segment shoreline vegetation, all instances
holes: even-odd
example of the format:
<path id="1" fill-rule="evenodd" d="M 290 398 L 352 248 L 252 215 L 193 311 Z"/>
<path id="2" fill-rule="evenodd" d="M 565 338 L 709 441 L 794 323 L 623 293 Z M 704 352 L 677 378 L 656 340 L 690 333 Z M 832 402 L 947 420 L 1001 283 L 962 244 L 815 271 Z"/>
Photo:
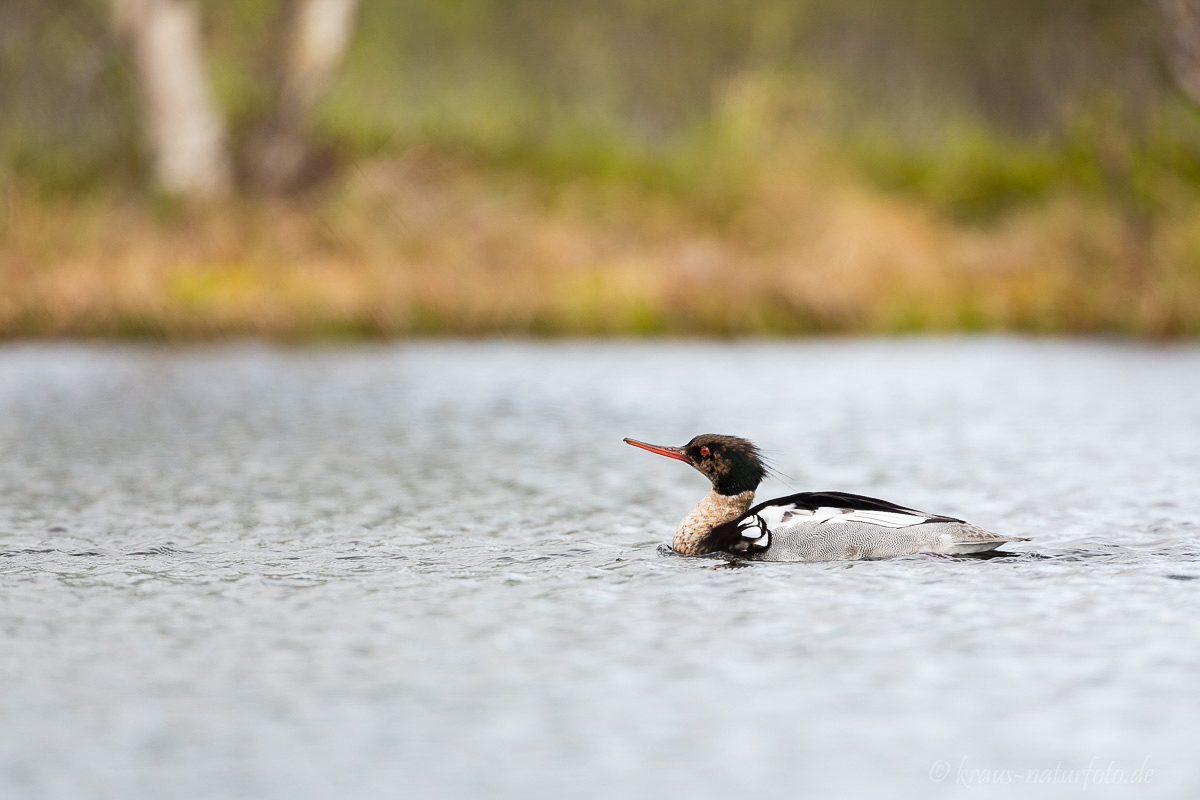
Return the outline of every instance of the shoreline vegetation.
<path id="1" fill-rule="evenodd" d="M 582 8 L 534 0 L 445 3 L 417 0 L 406 9 L 367 0 L 344 66 L 313 124 L 325 171 L 304 190 L 279 196 L 245 191 L 217 201 L 190 203 L 153 195 L 136 126 L 135 83 L 121 44 L 107 36 L 107 6 L 98 0 L 72 5 L 18 0 L 6 12 L 30 31 L 0 35 L 0 69 L 20 78 L 0 86 L 0 104 L 12 111 L 0 124 L 0 338 L 100 337 L 179 340 L 245 335 L 290 340 L 447 336 L 774 336 L 978 331 L 1178 338 L 1200 336 L 1200 109 L 1164 76 L 1153 5 L 1101 0 L 1053 5 L 1015 0 L 1002 18 L 983 0 L 891 4 L 856 0 L 854 14 L 833 2 L 674 0 Z M 246 140 L 263 96 L 252 66 L 273 19 L 271 2 L 208 5 L 212 81 L 236 142 Z"/>
<path id="2" fill-rule="evenodd" d="M 1141 232 L 1104 202 L 1066 191 L 983 224 L 950 220 L 919 199 L 881 190 L 812 158 L 784 172 L 766 166 L 730 199 L 687 198 L 625 182 L 584 178 L 549 181 L 524 169 L 483 167 L 464 158 L 416 147 L 409 153 L 357 163 L 332 185 L 307 198 L 230 200 L 215 206 L 185 207 L 116 192 L 53 197 L 10 187 L 4 191 L 0 243 L 0 336 L 180 339 L 244 335 L 293 340 L 445 335 L 619 336 L 676 335 L 722 336 L 979 331 L 1179 337 L 1200 335 L 1200 215 L 1193 210 Z"/>

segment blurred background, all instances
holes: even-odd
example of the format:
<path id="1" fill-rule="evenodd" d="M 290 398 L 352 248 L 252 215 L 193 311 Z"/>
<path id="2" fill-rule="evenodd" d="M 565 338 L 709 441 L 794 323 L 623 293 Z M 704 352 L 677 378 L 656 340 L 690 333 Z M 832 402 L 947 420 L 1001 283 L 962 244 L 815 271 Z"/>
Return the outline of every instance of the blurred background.
<path id="1" fill-rule="evenodd" d="M 1190 336 L 1200 325 L 1200 2 L 1108 0 L 745 0 L 612 0 L 601 4 L 536 0 L 4 0 L 0 22 L 0 335 L 178 338 L 247 335 L 292 339 L 431 335 L 729 335 L 976 330 Z"/>

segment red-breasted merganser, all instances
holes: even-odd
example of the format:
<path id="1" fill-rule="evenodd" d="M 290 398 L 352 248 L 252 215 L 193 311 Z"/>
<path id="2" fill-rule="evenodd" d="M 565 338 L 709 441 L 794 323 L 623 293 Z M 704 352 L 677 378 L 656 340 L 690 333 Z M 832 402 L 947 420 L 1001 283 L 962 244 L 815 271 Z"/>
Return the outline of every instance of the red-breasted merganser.
<path id="1" fill-rule="evenodd" d="M 713 488 L 679 524 L 671 545 L 677 553 L 693 555 L 724 552 L 750 559 L 768 561 L 821 561 L 879 559 L 923 553 L 968 554 L 989 551 L 1004 543 L 1029 539 L 995 534 L 955 518 L 931 514 L 865 496 L 839 492 L 805 492 L 775 499 L 751 507 L 756 490 L 769 471 L 757 447 L 746 439 L 706 433 L 695 437 L 683 447 L 656 446 L 626 438 L 625 443 L 687 463 L 709 478 Z"/>

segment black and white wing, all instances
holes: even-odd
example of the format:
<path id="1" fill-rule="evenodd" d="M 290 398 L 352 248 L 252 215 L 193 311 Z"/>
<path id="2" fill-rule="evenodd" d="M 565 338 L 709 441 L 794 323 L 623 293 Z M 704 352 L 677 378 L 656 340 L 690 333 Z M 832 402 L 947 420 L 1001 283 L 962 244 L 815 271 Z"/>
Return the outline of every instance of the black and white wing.
<path id="1" fill-rule="evenodd" d="M 802 493 L 765 502 L 752 508 L 739 518 L 725 525 L 720 533 L 727 550 L 752 555 L 764 552 L 771 546 L 774 533 L 800 525 L 825 528 L 855 523 L 877 526 L 883 529 L 900 529 L 932 522 L 963 523 L 959 519 L 922 512 L 878 499 L 843 492 L 812 492 Z"/>

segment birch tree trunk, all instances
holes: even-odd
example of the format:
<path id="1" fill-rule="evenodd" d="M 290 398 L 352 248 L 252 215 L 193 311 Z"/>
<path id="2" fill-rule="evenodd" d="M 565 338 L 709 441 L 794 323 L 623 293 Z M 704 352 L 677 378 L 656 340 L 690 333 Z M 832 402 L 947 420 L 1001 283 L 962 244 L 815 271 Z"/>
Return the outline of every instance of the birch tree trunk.
<path id="1" fill-rule="evenodd" d="M 359 0 L 287 0 L 283 14 L 286 40 L 276 68 L 274 105 L 269 116 L 252 136 L 247 149 L 246 175 L 255 187 L 269 191 L 284 191 L 302 182 L 313 158 L 310 136 L 310 125 L 316 105 L 340 64 L 351 36 Z"/>
<path id="2" fill-rule="evenodd" d="M 204 199 L 223 195 L 231 188 L 232 172 L 224 125 L 210 91 L 203 54 L 200 10 L 193 0 L 114 0 L 115 23 L 118 30 L 129 42 L 141 90 L 146 131 L 153 154 L 155 179 L 162 190 L 186 198 Z"/>
<path id="3" fill-rule="evenodd" d="M 1167 60 L 1173 78 L 1178 87 L 1195 103 L 1200 104 L 1200 0 L 1157 0 L 1166 26 Z"/>

